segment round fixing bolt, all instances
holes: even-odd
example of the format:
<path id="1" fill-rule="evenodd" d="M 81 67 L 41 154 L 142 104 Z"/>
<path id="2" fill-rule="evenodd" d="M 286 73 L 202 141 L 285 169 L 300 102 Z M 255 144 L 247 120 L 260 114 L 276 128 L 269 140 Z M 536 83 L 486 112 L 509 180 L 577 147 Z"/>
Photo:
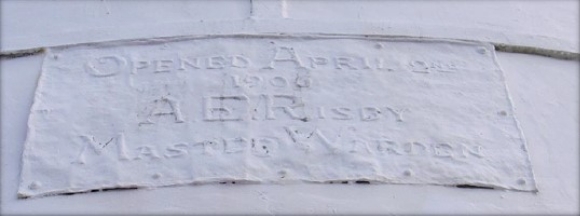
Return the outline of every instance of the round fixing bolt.
<path id="1" fill-rule="evenodd" d="M 41 183 L 37 181 L 33 181 L 28 187 L 29 189 L 34 190 L 39 189 L 42 185 Z"/>
<path id="2" fill-rule="evenodd" d="M 487 49 L 482 47 L 478 48 L 477 49 L 477 53 L 482 54 L 486 54 L 487 53 Z"/>
<path id="3" fill-rule="evenodd" d="M 161 174 L 157 173 L 156 173 L 152 175 L 152 178 L 155 179 L 159 179 L 161 176 Z"/>

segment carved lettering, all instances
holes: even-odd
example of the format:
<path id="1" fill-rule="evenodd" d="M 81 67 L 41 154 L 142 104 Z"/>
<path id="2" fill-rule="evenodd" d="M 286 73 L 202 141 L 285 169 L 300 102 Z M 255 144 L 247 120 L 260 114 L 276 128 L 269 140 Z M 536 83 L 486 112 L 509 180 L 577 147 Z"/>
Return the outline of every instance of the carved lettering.
<path id="1" fill-rule="evenodd" d="M 87 62 L 85 66 L 87 73 L 95 77 L 108 77 L 116 75 L 122 72 L 122 71 L 126 66 L 127 62 L 123 57 L 117 56 L 104 56 Z"/>
<path id="2" fill-rule="evenodd" d="M 154 147 L 150 146 L 141 146 L 137 148 L 137 152 L 138 152 L 134 160 L 139 160 L 148 158 L 149 159 L 159 159 L 160 157 L 157 151 Z"/>
<path id="3" fill-rule="evenodd" d="M 248 68 L 250 65 L 250 60 L 247 58 L 242 56 L 236 55 L 235 55 L 231 57 L 231 66 L 237 68 Z"/>
<path id="4" fill-rule="evenodd" d="M 214 57 L 209 57 L 207 63 L 207 69 L 222 69 L 226 67 L 226 58 L 223 56 L 212 56 Z"/>
<path id="5" fill-rule="evenodd" d="M 276 120 L 275 110 L 281 110 L 291 118 L 296 120 L 306 118 L 305 116 L 301 116 L 297 114 L 295 109 L 305 105 L 301 102 L 301 98 L 291 95 L 263 95 L 266 100 L 266 107 L 267 111 L 266 115 L 266 119 L 271 120 Z M 286 105 L 281 105 L 285 102 Z"/>
<path id="6" fill-rule="evenodd" d="M 333 117 L 333 119 L 340 120 L 349 120 L 353 119 L 351 111 L 352 111 L 350 108 L 340 107 L 336 108 L 331 108 L 331 111 L 335 114 Z"/>
<path id="7" fill-rule="evenodd" d="M 349 57 L 336 57 L 335 60 L 335 68 L 341 70 L 339 69 L 344 69 L 344 68 L 353 70 L 357 70 L 357 67 L 353 66 L 353 59 Z"/>
<path id="8" fill-rule="evenodd" d="M 399 145 L 395 142 L 387 139 L 379 139 L 378 142 L 377 150 L 382 153 L 394 154 L 398 155 L 402 155 Z"/>
<path id="9" fill-rule="evenodd" d="M 71 163 L 78 164 L 85 164 L 86 161 L 85 156 L 87 149 L 91 148 L 96 155 L 101 155 L 105 148 L 112 144 L 116 145 L 117 152 L 119 160 L 126 160 L 130 157 L 127 156 L 125 144 L 124 134 L 121 133 L 105 141 L 97 141 L 97 138 L 93 136 L 88 136 L 84 135 L 80 137 L 84 144 L 82 146 L 81 150 L 74 161 Z"/>
<path id="10" fill-rule="evenodd" d="M 184 123 L 184 118 L 181 112 L 180 106 L 177 100 L 171 99 L 165 96 L 158 99 L 154 100 L 152 104 L 153 108 L 147 117 L 145 121 L 144 121 L 139 124 L 152 124 L 156 123 L 152 120 L 153 117 L 172 116 L 175 123 Z"/>
<path id="11" fill-rule="evenodd" d="M 152 64 L 148 61 L 146 61 L 134 60 L 132 66 L 133 64 L 132 70 L 132 74 L 137 74 L 138 70 L 144 69 L 149 67 Z"/>
<path id="12" fill-rule="evenodd" d="M 164 156 L 167 158 L 176 158 L 180 157 L 185 156 L 188 154 L 188 149 L 187 151 L 188 145 L 185 143 L 180 143 L 173 145 L 174 146 L 167 147 L 166 151 L 167 151 Z"/>
<path id="13" fill-rule="evenodd" d="M 372 121 L 379 120 L 380 118 L 381 110 L 377 108 L 373 107 L 363 107 L 361 110 L 361 120 L 366 121 Z"/>
<path id="14" fill-rule="evenodd" d="M 171 72 L 171 70 L 173 66 L 174 61 L 169 59 L 165 59 L 163 60 L 159 60 L 155 61 L 155 73 L 164 73 Z"/>
<path id="15" fill-rule="evenodd" d="M 251 144 L 253 154 L 260 157 L 267 157 L 271 156 L 279 144 L 277 138 L 269 137 L 260 137 L 258 138 L 252 139 L 252 146 Z"/>
<path id="16" fill-rule="evenodd" d="M 227 107 L 220 105 L 216 106 L 214 105 L 214 101 L 219 101 L 222 105 L 224 101 L 234 102 L 239 105 L 247 107 L 248 103 L 248 98 L 244 95 L 238 95 L 234 96 L 208 96 L 204 97 L 204 121 L 239 121 L 243 120 L 243 115 L 234 113 L 235 109 L 231 107 Z"/>
<path id="17" fill-rule="evenodd" d="M 186 70 L 188 67 L 193 69 L 197 69 L 201 68 L 200 63 L 201 65 L 201 59 L 199 58 L 189 58 L 180 55 L 179 58 L 179 66 L 178 70 Z"/>
<path id="18" fill-rule="evenodd" d="M 322 57 L 310 57 L 310 61 L 311 63 L 310 65 L 312 69 L 315 69 L 319 67 L 317 66 L 327 65 L 329 61 L 328 58 Z"/>
<path id="19" fill-rule="evenodd" d="M 304 67 L 298 55 L 294 49 L 295 48 L 289 47 L 278 47 L 275 49 L 275 53 L 269 65 L 266 69 L 273 69 L 275 68 L 275 64 L 281 62 L 290 62 L 294 64 L 296 69 L 297 68 L 304 68 Z"/>

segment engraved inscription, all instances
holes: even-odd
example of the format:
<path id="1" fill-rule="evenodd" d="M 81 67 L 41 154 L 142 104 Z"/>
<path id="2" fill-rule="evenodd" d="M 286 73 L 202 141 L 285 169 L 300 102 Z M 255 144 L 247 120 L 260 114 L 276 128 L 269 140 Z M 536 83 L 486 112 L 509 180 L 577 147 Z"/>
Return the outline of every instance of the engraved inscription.
<path id="1" fill-rule="evenodd" d="M 208 182 L 246 181 L 265 182 L 281 181 L 383 183 L 454 185 L 482 185 L 525 191 L 535 191 L 533 176 L 522 147 L 524 142 L 511 110 L 501 71 L 494 62 L 492 46 L 487 44 L 443 41 L 424 41 L 341 38 L 229 37 L 220 37 L 131 43 L 121 46 L 93 46 L 83 45 L 50 49 L 58 59 L 47 57 L 33 108 L 19 193 L 27 196 L 115 187 L 159 186 Z M 34 171 L 44 167 L 50 168 L 51 174 Z M 57 68 L 66 68 L 67 73 L 56 73 Z M 60 175 L 64 180 L 52 180 Z"/>

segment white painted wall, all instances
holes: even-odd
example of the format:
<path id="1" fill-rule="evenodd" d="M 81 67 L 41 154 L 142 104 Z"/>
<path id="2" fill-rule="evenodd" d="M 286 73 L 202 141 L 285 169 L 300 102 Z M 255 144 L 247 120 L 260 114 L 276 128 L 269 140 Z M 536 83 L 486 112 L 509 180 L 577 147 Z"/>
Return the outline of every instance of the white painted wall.
<path id="1" fill-rule="evenodd" d="M 532 193 L 474 189 L 463 189 L 434 186 L 381 185 L 329 185 L 307 184 L 285 185 L 211 185 L 83 194 L 22 200 L 16 199 L 22 149 L 26 132 L 26 123 L 40 69 L 42 55 L 0 60 L 2 120 L 1 173 L 1 214 L 62 213 L 277 213 L 430 213 L 578 213 L 579 135 L 579 60 L 565 60 L 522 54 L 498 53 L 498 59 L 506 75 L 507 84 L 526 138 L 539 190 L 536 194 Z M 97 41 L 196 34 L 262 33 L 260 32 L 367 34 L 398 35 L 475 40 L 579 53 L 579 1 L 363 1 L 351 2 L 254 0 L 250 1 L 60 1 L 2 1 L 0 15 L 1 24 L 0 43 L 2 52 L 48 46 Z"/>

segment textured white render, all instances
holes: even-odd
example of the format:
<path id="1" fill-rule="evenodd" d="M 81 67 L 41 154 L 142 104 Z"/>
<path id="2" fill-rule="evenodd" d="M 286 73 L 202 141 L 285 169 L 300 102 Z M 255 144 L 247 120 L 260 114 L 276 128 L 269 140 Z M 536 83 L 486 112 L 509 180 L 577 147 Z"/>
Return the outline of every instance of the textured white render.
<path id="1" fill-rule="evenodd" d="M 73 213 L 77 214 L 200 213 L 289 214 L 293 213 L 342 214 L 350 213 L 397 214 L 475 213 L 482 214 L 531 213 L 578 213 L 579 77 L 578 50 L 579 28 L 578 1 L 339 1 L 332 4 L 325 1 L 139 1 L 55 1 L 2 1 L 0 17 L 2 120 L 1 214 Z M 454 78 L 463 81 L 477 79 L 478 85 L 450 81 L 446 73 L 434 71 L 424 74 L 409 67 L 422 64 L 409 59 L 393 58 L 407 66 L 396 78 L 406 82 L 392 83 L 398 87 L 377 95 L 389 96 L 412 93 L 393 92 L 416 81 L 425 81 L 418 89 L 426 88 L 435 81 L 448 87 L 479 90 L 484 85 L 490 89 L 477 97 L 468 91 L 463 92 L 471 103 L 480 105 L 482 100 L 488 100 L 475 116 L 463 115 L 466 107 L 458 109 L 460 117 L 471 120 L 448 119 L 466 125 L 482 122 L 477 130 L 502 131 L 513 137 L 501 145 L 524 147 L 512 150 L 504 165 L 508 167 L 518 164 L 516 169 L 499 169 L 485 144 L 478 148 L 459 148 L 453 159 L 443 157 L 447 152 L 434 150 L 424 158 L 430 162 L 441 162 L 442 170 L 463 170 L 474 177 L 451 180 L 460 172 L 423 173 L 425 169 L 394 166 L 387 169 L 393 178 L 371 179 L 371 184 L 354 184 L 362 176 L 355 176 L 349 184 L 328 184 L 330 179 L 293 179 L 289 169 L 272 169 L 271 173 L 255 172 L 262 177 L 234 183 L 228 178 L 211 179 L 210 183 L 174 186 L 193 182 L 164 182 L 175 174 L 167 169 L 142 169 L 146 160 L 149 168 L 157 166 L 152 152 L 128 141 L 127 159 L 137 166 L 114 171 L 122 177 L 123 172 L 142 174 L 138 179 L 118 184 L 103 183 L 111 173 L 92 179 L 75 168 L 67 169 L 61 166 L 39 172 L 27 172 L 27 166 L 35 162 L 73 166 L 88 166 L 107 157 L 119 159 L 119 154 L 110 154 L 108 146 L 99 153 L 98 144 L 107 143 L 114 134 L 93 134 L 95 139 L 75 133 L 87 129 L 81 121 L 95 121 L 81 115 L 59 113 L 52 109 L 35 111 L 41 98 L 55 98 L 44 105 L 50 107 L 71 105 L 70 95 L 82 95 L 84 90 L 99 86 L 92 80 L 121 78 L 132 73 L 102 74 L 97 64 L 133 63 L 136 52 L 141 57 L 170 53 L 161 47 L 154 53 L 151 41 L 129 49 L 123 41 L 120 46 L 102 47 L 82 43 L 167 37 L 196 37 L 208 40 L 217 35 L 271 35 L 277 42 L 302 37 L 301 42 L 308 43 L 314 35 L 326 38 L 301 50 L 324 47 L 333 47 L 326 54 L 365 53 L 391 47 L 375 45 L 379 41 L 397 46 L 394 38 L 430 40 L 438 42 L 420 47 L 427 53 L 445 48 L 445 59 L 459 58 L 469 66 L 486 65 L 485 69 Z M 36 117 L 52 113 L 62 115 L 55 119 L 76 119 L 78 127 L 53 121 L 57 127 L 46 126 L 47 140 L 27 134 Z M 429 126 L 418 123 L 445 123 L 413 118 L 412 112 L 402 113 L 398 122 L 396 112 L 387 112 L 383 122 L 370 122 L 385 127 L 413 128 Z M 173 110 L 171 98 L 165 97 L 158 113 L 145 110 L 141 114 L 146 117 L 144 127 L 180 121 L 176 115 L 161 114 Z M 68 148 L 36 148 L 55 155 L 40 153 L 40 160 L 28 160 L 24 144 L 62 139 L 67 132 L 70 136 Z M 361 88 L 339 95 L 314 93 L 310 100 L 313 104 L 364 99 L 352 96 L 350 92 L 364 95 Z M 507 137 L 470 133 L 474 128 L 457 126 L 452 134 L 465 140 L 501 140 Z M 396 151 L 377 144 L 368 151 L 360 147 L 341 152 L 374 154 L 373 160 Z M 183 124 L 193 128 L 207 117 L 199 107 L 182 116 Z M 127 95 L 135 107 L 167 89 L 157 88 L 149 92 Z M 390 90 L 378 76 L 372 78 L 356 69 L 367 88 Z M 262 46 L 250 37 L 247 43 L 225 46 L 222 50 L 239 49 L 249 53 Z M 129 121 L 129 129 L 139 119 L 132 115 L 117 117 L 99 111 L 96 122 L 106 124 L 108 117 Z M 22 196 L 93 190 L 97 192 L 18 199 L 18 193 Z M 255 95 L 249 87 L 255 78 L 239 79 L 238 83 L 249 98 Z M 98 188 L 131 188 L 144 185 L 149 189 L 98 192 Z M 75 74 L 80 76 L 55 77 L 62 81 L 50 80 L 49 71 Z M 36 55 L 13 58 L 6 54 L 42 50 Z M 490 43 L 503 50 L 539 54 L 533 55 L 493 52 Z M 178 146 L 170 146 L 157 152 L 161 161 L 177 151 L 164 151 Z M 457 184 L 496 188 L 492 189 L 456 188 Z M 340 100 L 320 100 L 319 95 L 340 96 Z M 90 62 L 87 52 L 96 60 L 103 54 L 117 56 Z M 443 102 L 462 101 L 459 93 L 457 97 L 443 97 Z M 57 187 L 49 182 L 59 178 L 68 183 Z M 413 137 L 418 140 L 437 133 L 429 131 Z M 349 38 L 339 43 L 325 41 L 338 36 Z M 256 129 L 249 117 L 243 130 Z M 286 111 L 278 110 L 275 118 L 290 117 Z M 325 122 L 299 120 L 297 126 Z M 562 60 L 538 55 L 569 58 L 576 55 L 576 60 Z M 286 68 L 294 64 L 287 61 L 274 67 Z M 482 164 L 492 169 L 485 172 L 475 169 Z M 311 69 L 295 71 L 291 74 L 313 73 Z M 275 127 L 266 127 L 274 136 L 280 130 Z M 357 84 L 355 80 L 343 83 L 346 88 Z M 105 172 L 111 172 L 110 165 L 100 164 Z M 262 182 L 270 173 L 275 182 Z M 56 130 L 59 127 L 73 127 L 80 130 Z M 414 163 L 405 155 L 399 155 L 402 161 Z M 92 50 L 71 55 L 78 48 Z M 152 62 L 142 70 L 154 70 Z M 249 148 L 247 155 L 261 154 Z M 403 56 L 414 51 L 398 50 Z M 440 78 L 439 80 L 425 79 L 423 75 Z M 76 97 L 78 104 L 86 104 L 81 97 Z M 195 147 L 200 155 L 207 149 Z M 218 159 L 222 153 L 210 150 Z M 304 66 L 312 67 L 305 56 Z M 428 93 L 417 96 L 432 99 Z M 95 97 L 94 106 L 103 102 Z M 219 74 L 233 74 L 236 69 Z M 340 49 L 345 45 L 356 50 Z M 122 139 L 133 139 L 125 133 Z M 193 78 L 191 73 L 180 78 Z M 77 90 L 66 86 L 82 86 Z M 187 106 L 180 106 L 179 110 L 186 111 Z M 151 188 L 162 184 L 169 187 Z M 487 139 L 475 139 L 476 134 Z M 72 59 L 69 64 L 58 63 Z M 433 118 L 447 119 L 445 115 Z M 340 92 L 349 89 L 333 89 Z M 66 92 L 59 95 L 50 92 Z"/>
<path id="2" fill-rule="evenodd" d="M 49 49 L 46 54 L 30 117 L 19 196 L 29 196 L 87 191 L 108 188 L 149 187 L 225 181 L 278 182 L 298 181 L 313 182 L 368 181 L 382 183 L 480 186 L 527 191 L 537 191 L 523 136 L 513 115 L 513 108 L 505 86 L 503 73 L 496 62 L 493 46 L 483 43 L 400 39 L 246 36 L 210 37 L 201 38 L 84 45 Z"/>

